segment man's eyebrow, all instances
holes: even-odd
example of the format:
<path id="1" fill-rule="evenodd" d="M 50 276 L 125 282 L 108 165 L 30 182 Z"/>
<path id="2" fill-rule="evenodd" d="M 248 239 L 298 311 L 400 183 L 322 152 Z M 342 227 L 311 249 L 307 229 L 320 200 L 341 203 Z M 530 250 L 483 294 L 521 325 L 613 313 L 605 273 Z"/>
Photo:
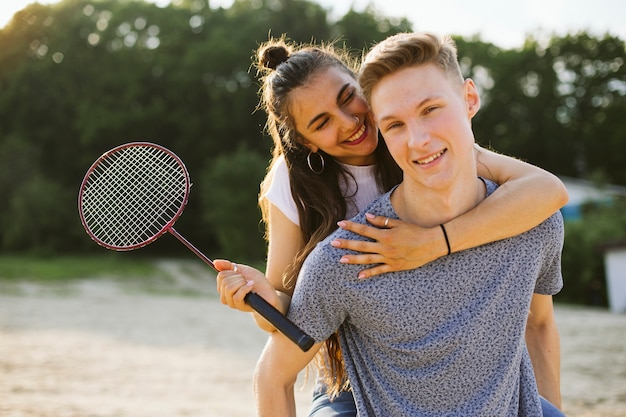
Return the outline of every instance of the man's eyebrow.
<path id="1" fill-rule="evenodd" d="M 336 100 L 338 102 L 339 102 L 346 89 L 350 87 L 350 83 L 347 83 L 342 86 L 337 95 Z M 325 112 L 317 115 L 306 125 L 307 129 L 309 129 L 311 125 L 312 125 L 318 120 L 323 117 L 326 113 Z"/>
<path id="2" fill-rule="evenodd" d="M 433 96 L 435 95 L 426 97 L 414 106 L 415 109 L 417 109 L 424 106 L 427 102 L 435 100 L 440 97 L 438 96 Z M 389 114 L 387 115 L 383 115 L 378 121 L 378 123 L 385 121 L 389 119 L 393 119 L 397 117 L 393 114 Z"/>

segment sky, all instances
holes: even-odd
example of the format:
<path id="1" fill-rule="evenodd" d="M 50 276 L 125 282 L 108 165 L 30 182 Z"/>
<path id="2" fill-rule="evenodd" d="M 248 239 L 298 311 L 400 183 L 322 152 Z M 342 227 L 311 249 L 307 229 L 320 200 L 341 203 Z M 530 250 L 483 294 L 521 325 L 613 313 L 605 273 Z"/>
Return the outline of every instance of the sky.
<path id="1" fill-rule="evenodd" d="M 582 30 L 601 36 L 608 32 L 626 41 L 626 0 L 475 0 L 469 1 L 447 0 L 428 1 L 412 0 L 314 0 L 332 12 L 331 16 L 342 16 L 352 5 L 355 10 L 361 11 L 370 3 L 385 16 L 394 17 L 406 17 L 411 21 L 415 30 L 427 30 L 441 34 L 468 36 L 479 34 L 484 41 L 488 41 L 505 48 L 513 48 L 521 46 L 526 35 L 531 34 L 538 38 L 553 34 L 562 35 Z M 35 0 L 0 0 L 0 27 L 4 27 L 14 13 Z M 211 7 L 229 7 L 233 0 L 210 0 Z M 166 5 L 171 0 L 149 0 L 161 5 Z M 37 0 L 41 3 L 55 3 L 59 0 Z"/>

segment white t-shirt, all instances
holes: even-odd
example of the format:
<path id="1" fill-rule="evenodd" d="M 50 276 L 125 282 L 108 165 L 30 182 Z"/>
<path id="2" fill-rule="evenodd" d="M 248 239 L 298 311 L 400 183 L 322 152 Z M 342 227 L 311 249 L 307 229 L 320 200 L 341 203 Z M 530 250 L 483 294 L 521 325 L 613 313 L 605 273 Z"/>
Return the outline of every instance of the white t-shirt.
<path id="1" fill-rule="evenodd" d="M 351 173 L 355 181 L 349 178 L 348 183 L 342 182 L 341 186 L 344 196 L 352 196 L 346 198 L 347 204 L 347 212 L 345 218 L 348 219 L 352 217 L 381 195 L 375 179 L 375 165 L 363 166 L 357 166 L 341 164 L 344 167 Z M 291 192 L 290 183 L 287 166 L 283 156 L 281 156 L 274 165 L 269 173 L 272 177 L 270 186 L 264 196 L 296 225 L 300 224 L 297 208 Z M 311 175 L 317 175 L 312 172 Z"/>

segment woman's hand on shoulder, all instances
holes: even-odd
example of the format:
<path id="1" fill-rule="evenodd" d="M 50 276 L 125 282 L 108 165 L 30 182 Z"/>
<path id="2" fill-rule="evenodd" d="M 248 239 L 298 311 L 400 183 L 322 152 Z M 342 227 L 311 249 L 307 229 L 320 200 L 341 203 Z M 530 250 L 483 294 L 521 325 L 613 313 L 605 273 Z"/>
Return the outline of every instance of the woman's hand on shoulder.
<path id="1" fill-rule="evenodd" d="M 249 293 L 253 291 L 263 298 L 274 307 L 278 302 L 278 298 L 275 290 L 262 272 L 252 267 L 241 264 L 236 264 L 226 260 L 215 260 L 214 265 L 219 272 L 217 276 L 217 290 L 220 296 L 220 302 L 234 309 L 246 312 L 252 312 L 253 310 L 245 301 L 245 296 Z"/>
<path id="2" fill-rule="evenodd" d="M 447 254 L 447 247 L 440 227 L 425 228 L 396 219 L 392 219 L 382 216 L 376 216 L 368 213 L 366 217 L 371 226 L 345 220 L 338 223 L 341 228 L 358 234 L 371 239 L 373 241 L 364 241 L 337 239 L 331 242 L 331 246 L 361 252 L 355 255 L 349 254 L 342 256 L 340 262 L 351 264 L 374 264 L 376 265 L 360 272 L 359 278 L 368 278 L 383 273 L 414 269 L 434 260 Z"/>

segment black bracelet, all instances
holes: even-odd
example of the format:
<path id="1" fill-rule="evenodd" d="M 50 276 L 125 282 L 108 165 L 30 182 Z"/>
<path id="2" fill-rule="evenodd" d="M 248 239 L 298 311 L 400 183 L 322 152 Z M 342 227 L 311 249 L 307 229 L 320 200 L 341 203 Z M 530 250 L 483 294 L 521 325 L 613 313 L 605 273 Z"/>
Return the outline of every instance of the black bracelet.
<path id="1" fill-rule="evenodd" d="M 447 255 L 450 255 L 451 253 L 451 248 L 446 230 L 444 226 L 444 224 L 440 224 L 440 227 L 443 233 L 447 247 L 448 251 Z"/>

